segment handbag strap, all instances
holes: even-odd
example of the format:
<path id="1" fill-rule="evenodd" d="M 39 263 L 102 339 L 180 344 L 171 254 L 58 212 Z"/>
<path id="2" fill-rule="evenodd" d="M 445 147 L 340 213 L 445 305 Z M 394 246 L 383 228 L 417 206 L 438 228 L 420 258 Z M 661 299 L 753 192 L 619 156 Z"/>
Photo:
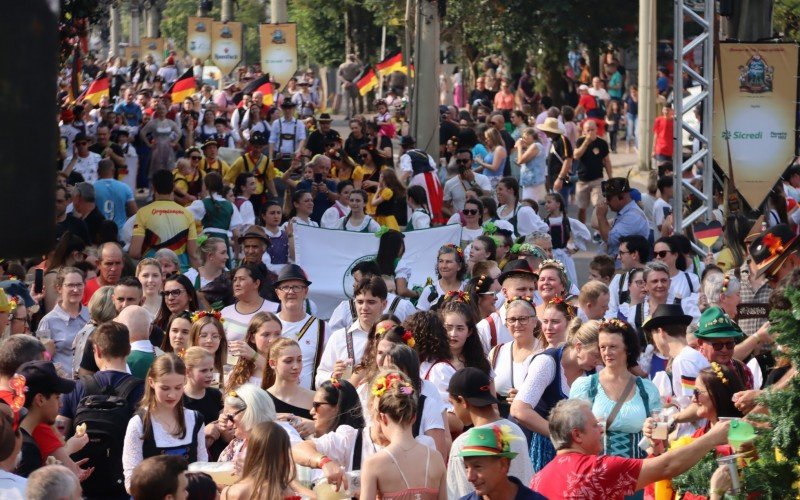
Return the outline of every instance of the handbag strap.
<path id="1" fill-rule="evenodd" d="M 615 418 L 623 405 L 626 401 L 629 395 L 633 388 L 636 384 L 636 376 L 631 376 L 631 377 L 622 394 L 615 404 L 615 405 L 606 420 L 606 429 L 609 429 Z"/>

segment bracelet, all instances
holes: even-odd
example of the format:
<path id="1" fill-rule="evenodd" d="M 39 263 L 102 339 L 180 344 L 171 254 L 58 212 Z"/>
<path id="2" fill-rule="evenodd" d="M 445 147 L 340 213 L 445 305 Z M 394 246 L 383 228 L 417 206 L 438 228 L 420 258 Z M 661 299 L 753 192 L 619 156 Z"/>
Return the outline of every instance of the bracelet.
<path id="1" fill-rule="evenodd" d="M 317 468 L 321 469 L 328 463 L 334 461 L 325 455 L 321 455 L 323 456 L 318 460 Z"/>

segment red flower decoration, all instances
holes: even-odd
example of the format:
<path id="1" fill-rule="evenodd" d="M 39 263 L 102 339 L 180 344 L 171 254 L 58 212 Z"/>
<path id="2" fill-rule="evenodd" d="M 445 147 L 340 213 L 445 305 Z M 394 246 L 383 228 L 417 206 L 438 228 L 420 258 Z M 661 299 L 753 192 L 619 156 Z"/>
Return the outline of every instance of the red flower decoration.
<path id="1" fill-rule="evenodd" d="M 16 373 L 9 382 L 9 386 L 13 392 L 13 398 L 10 406 L 15 413 L 19 412 L 25 403 L 25 394 L 28 389 L 26 385 L 26 380 L 24 376 Z"/>
<path id="2" fill-rule="evenodd" d="M 772 234 L 766 234 L 763 239 L 763 243 L 769 250 L 772 257 L 784 251 L 784 247 L 783 243 L 780 238 Z"/>

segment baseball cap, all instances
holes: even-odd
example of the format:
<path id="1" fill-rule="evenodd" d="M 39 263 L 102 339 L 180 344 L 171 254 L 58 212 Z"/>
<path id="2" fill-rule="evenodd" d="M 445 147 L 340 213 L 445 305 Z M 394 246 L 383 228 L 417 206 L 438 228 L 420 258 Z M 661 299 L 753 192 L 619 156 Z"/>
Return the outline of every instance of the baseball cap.
<path id="1" fill-rule="evenodd" d="M 17 373 L 25 377 L 26 383 L 29 393 L 50 393 L 67 394 L 72 392 L 75 387 L 75 381 L 69 379 L 61 378 L 58 374 L 54 365 L 51 361 L 30 361 L 21 365 L 17 371 Z"/>
<path id="2" fill-rule="evenodd" d="M 457 371 L 451 378 L 448 387 L 449 394 L 454 398 L 461 397 L 474 406 L 482 407 L 499 403 L 498 399 L 492 395 L 490 388 L 491 383 L 487 374 L 477 368 L 471 367 L 467 367 Z"/>

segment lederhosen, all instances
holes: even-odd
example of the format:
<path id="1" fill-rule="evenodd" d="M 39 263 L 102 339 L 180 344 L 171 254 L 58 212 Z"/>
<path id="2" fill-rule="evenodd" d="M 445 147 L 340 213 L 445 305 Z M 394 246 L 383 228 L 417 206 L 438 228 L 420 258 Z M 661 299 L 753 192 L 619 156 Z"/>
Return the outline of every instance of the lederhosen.
<path id="1" fill-rule="evenodd" d="M 277 150 L 274 154 L 273 160 L 277 168 L 283 172 L 290 168 L 293 155 L 293 153 L 282 153 L 281 150 L 283 141 L 292 141 L 294 151 L 296 150 L 297 142 L 297 128 L 298 122 L 296 119 L 292 119 L 290 123 L 293 127 L 292 133 L 286 132 L 283 131 L 283 118 L 279 118 L 278 123 L 279 127 L 278 132 Z"/>

